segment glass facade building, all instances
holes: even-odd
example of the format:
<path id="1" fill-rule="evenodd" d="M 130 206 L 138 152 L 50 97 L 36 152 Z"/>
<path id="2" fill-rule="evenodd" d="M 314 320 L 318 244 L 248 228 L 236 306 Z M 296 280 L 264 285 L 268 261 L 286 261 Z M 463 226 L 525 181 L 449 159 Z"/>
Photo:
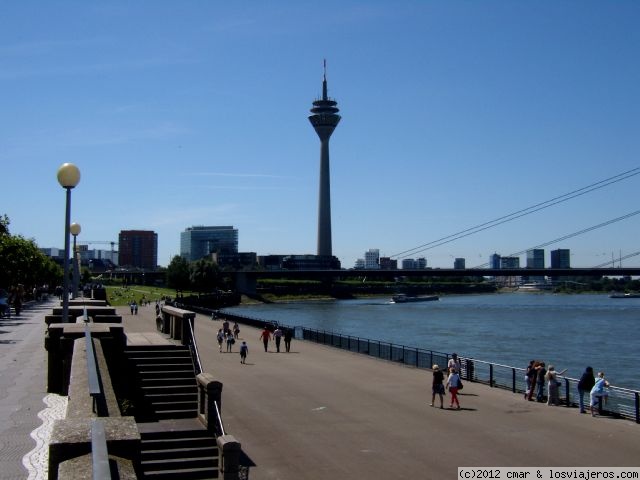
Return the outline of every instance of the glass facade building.
<path id="1" fill-rule="evenodd" d="M 188 261 L 195 261 L 205 257 L 213 253 L 230 254 L 238 254 L 238 230 L 230 226 L 193 226 L 181 232 L 180 243 L 180 255 Z"/>

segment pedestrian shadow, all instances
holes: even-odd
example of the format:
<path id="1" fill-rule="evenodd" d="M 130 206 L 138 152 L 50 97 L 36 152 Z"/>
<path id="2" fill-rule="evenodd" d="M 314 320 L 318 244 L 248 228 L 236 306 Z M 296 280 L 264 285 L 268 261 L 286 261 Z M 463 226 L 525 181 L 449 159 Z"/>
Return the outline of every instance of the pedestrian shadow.
<path id="1" fill-rule="evenodd" d="M 15 344 L 18 343 L 14 340 L 0 340 L 0 344 Z M 0 333 L 4 333 L 2 332 L 0 332 Z"/>
<path id="2" fill-rule="evenodd" d="M 446 409 L 454 411 L 477 411 L 477 409 L 475 408 L 471 408 L 467 407 L 455 408 L 450 407 L 446 408 Z"/>

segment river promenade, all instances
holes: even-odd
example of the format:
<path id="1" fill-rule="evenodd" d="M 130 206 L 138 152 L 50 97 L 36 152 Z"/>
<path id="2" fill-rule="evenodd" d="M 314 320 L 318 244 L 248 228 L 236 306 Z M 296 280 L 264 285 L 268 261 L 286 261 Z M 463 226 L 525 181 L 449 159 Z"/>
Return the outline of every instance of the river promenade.
<path id="1" fill-rule="evenodd" d="M 292 341 L 291 353 L 276 353 L 273 341 L 265 353 L 257 329 L 241 325 L 240 338 L 246 340 L 250 350 L 246 365 L 240 363 L 238 342 L 233 347 L 233 353 L 219 353 L 215 336 L 222 323 L 203 315 L 196 315 L 195 330 L 204 370 L 223 383 L 222 416 L 226 430 L 241 442 L 243 451 L 252 463 L 249 479 L 309 480 L 342 479 L 455 479 L 458 466 L 640 466 L 640 426 L 630 421 L 579 414 L 577 410 L 524 401 L 520 395 L 467 381 L 461 397 L 462 410 L 446 409 L 431 407 L 431 372 L 400 365 L 349 352 L 298 340 Z M 152 305 L 140 308 L 137 317 L 124 308 L 120 310 L 127 332 L 155 332 L 154 310 Z"/>
<path id="2" fill-rule="evenodd" d="M 630 421 L 580 415 L 576 410 L 523 401 L 520 395 L 467 382 L 461 397 L 462 411 L 430 407 L 430 372 L 294 339 L 291 353 L 276 353 L 273 343 L 265 354 L 257 330 L 241 325 L 240 337 L 248 341 L 250 352 L 246 366 L 241 364 L 236 343 L 231 354 L 220 353 L 214 336 L 221 323 L 211 321 L 207 316 L 196 315 L 196 334 L 204 369 L 223 383 L 222 415 L 226 430 L 240 441 L 248 462 L 253 462 L 248 475 L 251 480 L 272 479 L 440 479 L 455 478 L 458 466 L 637 466 L 640 462 L 640 426 Z M 47 438 L 42 426 L 46 421 L 46 353 L 44 349 L 45 317 L 58 302 L 51 301 L 26 307 L 20 316 L 2 320 L 0 339 L 0 479 L 46 478 L 46 446 L 31 437 Z M 131 315 L 128 308 L 120 308 L 126 331 L 139 342 L 158 340 L 153 305 L 139 308 L 139 315 Z"/>

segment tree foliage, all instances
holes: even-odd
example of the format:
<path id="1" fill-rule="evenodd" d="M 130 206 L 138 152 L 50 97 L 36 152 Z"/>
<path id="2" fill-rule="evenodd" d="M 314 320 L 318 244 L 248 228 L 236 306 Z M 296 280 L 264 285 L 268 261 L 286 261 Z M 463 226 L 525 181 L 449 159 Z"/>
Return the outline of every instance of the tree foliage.
<path id="1" fill-rule="evenodd" d="M 62 278 L 62 270 L 55 262 L 41 252 L 33 240 L 26 239 L 21 236 L 13 236 L 9 234 L 8 228 L 9 220 L 5 214 L 0 220 L 0 259 L 0 286 L 7 288 L 13 285 L 21 284 L 27 287 L 39 286 L 45 284 L 52 286 L 59 284 Z"/>
<path id="2" fill-rule="evenodd" d="M 216 288 L 219 284 L 220 270 L 217 264 L 210 260 L 204 259 L 200 259 L 190 264 L 190 278 L 193 288 L 200 292 L 209 292 Z"/>
<path id="3" fill-rule="evenodd" d="M 188 290 L 191 285 L 189 264 L 186 259 L 176 254 L 172 259 L 169 265 L 168 265 L 166 274 L 167 286 L 176 290 Z"/>

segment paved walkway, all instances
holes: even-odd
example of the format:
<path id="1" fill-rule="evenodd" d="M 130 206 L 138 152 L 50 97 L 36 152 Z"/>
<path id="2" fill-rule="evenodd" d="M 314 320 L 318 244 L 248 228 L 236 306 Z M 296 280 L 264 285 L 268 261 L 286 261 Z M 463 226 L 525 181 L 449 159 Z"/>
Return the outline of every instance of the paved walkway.
<path id="1" fill-rule="evenodd" d="M 214 336 L 221 324 L 199 314 L 196 318 L 196 335 L 204 369 L 223 383 L 222 414 L 225 428 L 241 442 L 245 453 L 256 465 L 250 469 L 250 480 L 273 479 L 286 480 L 455 478 L 459 466 L 638 466 L 640 462 L 640 426 L 630 421 L 580 415 L 577 410 L 524 401 L 520 395 L 467 382 L 461 398 L 462 411 L 430 407 L 430 372 L 294 339 L 291 353 L 276 353 L 273 343 L 265 353 L 257 330 L 241 325 L 240 338 L 247 340 L 250 350 L 246 366 L 241 364 L 236 343 L 231 354 L 219 352 Z M 155 331 L 154 311 L 152 305 L 140 308 L 138 316 L 133 316 L 125 309 L 120 310 L 128 332 Z"/>
<path id="2" fill-rule="evenodd" d="M 46 442 L 52 419 L 43 413 L 59 409 L 61 402 L 46 393 L 46 352 L 44 348 L 44 337 L 46 329 L 44 318 L 60 302 L 52 300 L 46 302 L 26 305 L 20 316 L 0 319 L 0 479 L 7 480 L 31 478 L 45 478 L 47 453 Z"/>

